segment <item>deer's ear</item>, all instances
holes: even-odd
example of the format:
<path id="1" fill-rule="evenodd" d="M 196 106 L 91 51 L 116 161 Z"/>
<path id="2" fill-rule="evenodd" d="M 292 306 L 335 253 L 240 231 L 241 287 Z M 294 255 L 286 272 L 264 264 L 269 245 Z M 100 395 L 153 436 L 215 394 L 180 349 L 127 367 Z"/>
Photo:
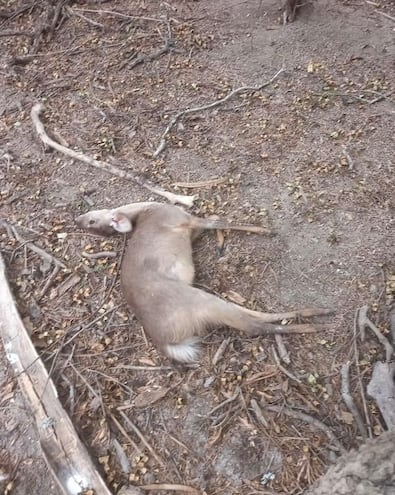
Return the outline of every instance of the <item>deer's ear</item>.
<path id="1" fill-rule="evenodd" d="M 130 220 L 125 214 L 121 213 L 114 213 L 111 218 L 110 225 L 115 231 L 122 233 L 127 233 L 131 232 L 133 228 L 132 224 Z"/>

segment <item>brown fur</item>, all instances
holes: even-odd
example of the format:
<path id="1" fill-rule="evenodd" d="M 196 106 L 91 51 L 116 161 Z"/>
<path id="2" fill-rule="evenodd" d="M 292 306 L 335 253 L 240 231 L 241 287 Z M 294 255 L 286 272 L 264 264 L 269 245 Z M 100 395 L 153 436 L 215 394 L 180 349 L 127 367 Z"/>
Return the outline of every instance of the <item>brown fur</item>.
<path id="1" fill-rule="evenodd" d="M 215 219 L 201 219 L 190 215 L 180 208 L 174 206 L 157 203 L 137 203 L 111 210 L 100 210 L 87 213 L 76 220 L 78 225 L 98 233 L 110 233 L 108 226 L 125 218 L 131 222 L 130 227 L 133 231 L 128 241 L 121 267 L 121 286 L 125 299 L 157 347 L 168 356 L 179 361 L 194 361 L 197 356 L 197 337 L 202 335 L 207 327 L 226 326 L 238 329 L 250 336 L 272 333 L 291 333 L 310 332 L 316 330 L 310 325 L 286 325 L 272 324 L 286 318 L 327 314 L 328 311 L 311 309 L 295 312 L 272 314 L 253 311 L 223 300 L 202 290 L 192 287 L 194 276 L 194 266 L 192 256 L 192 237 L 203 229 L 228 228 L 253 231 L 261 233 L 266 230 L 259 227 L 229 224 L 228 222 Z"/>

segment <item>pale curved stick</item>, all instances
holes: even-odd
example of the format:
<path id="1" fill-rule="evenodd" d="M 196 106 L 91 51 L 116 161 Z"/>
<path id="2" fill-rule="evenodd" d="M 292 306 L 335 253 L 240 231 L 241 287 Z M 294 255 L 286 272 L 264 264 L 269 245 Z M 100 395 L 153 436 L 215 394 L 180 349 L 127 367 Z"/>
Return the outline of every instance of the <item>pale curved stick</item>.
<path id="1" fill-rule="evenodd" d="M 39 117 L 41 112 L 44 111 L 44 104 L 38 103 L 32 107 L 31 113 L 31 117 L 37 133 L 41 140 L 48 146 L 74 159 L 85 163 L 91 166 L 105 171 L 118 177 L 127 179 L 133 182 L 155 194 L 165 198 L 174 204 L 178 203 L 188 207 L 192 207 L 193 203 L 197 196 L 180 195 L 167 191 L 160 187 L 151 185 L 146 181 L 140 178 L 135 174 L 122 170 L 114 166 L 109 163 L 97 160 L 89 156 L 71 149 L 58 143 L 50 138 L 47 134 L 43 125 Z"/>

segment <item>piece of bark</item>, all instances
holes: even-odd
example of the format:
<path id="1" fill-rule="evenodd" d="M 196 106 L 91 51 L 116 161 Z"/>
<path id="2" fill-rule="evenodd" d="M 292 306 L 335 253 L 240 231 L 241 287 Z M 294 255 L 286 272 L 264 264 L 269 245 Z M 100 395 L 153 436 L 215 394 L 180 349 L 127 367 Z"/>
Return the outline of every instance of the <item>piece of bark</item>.
<path id="1" fill-rule="evenodd" d="M 389 430 L 395 429 L 395 363 L 379 362 L 375 362 L 371 379 L 367 387 L 367 392 L 375 401 Z"/>
<path id="2" fill-rule="evenodd" d="M 93 463 L 85 447 L 79 438 L 70 419 L 60 403 L 56 389 L 36 351 L 20 318 L 11 292 L 6 277 L 4 260 L 0 254 L 0 334 L 2 338 L 8 359 L 17 377 L 20 388 L 36 422 L 42 452 L 50 470 L 64 495 L 78 495 L 89 490 L 98 495 L 111 495 L 104 482 Z"/>
<path id="3" fill-rule="evenodd" d="M 395 430 L 391 430 L 373 439 L 369 439 L 357 450 L 353 450 L 339 458 L 338 462 L 323 475 L 317 483 L 306 491 L 303 495 L 395 495 Z"/>

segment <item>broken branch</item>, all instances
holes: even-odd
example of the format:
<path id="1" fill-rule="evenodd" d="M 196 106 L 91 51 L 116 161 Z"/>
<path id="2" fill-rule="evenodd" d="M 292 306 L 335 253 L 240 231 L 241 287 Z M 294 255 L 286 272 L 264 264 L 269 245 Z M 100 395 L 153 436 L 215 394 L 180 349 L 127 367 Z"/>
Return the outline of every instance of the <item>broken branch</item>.
<path id="1" fill-rule="evenodd" d="M 132 173 L 122 170 L 115 166 L 109 163 L 97 160 L 89 156 L 71 149 L 58 143 L 49 137 L 39 117 L 44 108 L 41 103 L 37 103 L 32 108 L 31 113 L 31 117 L 37 133 L 43 143 L 71 158 L 77 160 L 121 178 L 129 180 L 155 194 L 167 199 L 173 204 L 178 203 L 188 207 L 192 207 L 196 196 L 179 195 L 166 191 L 160 187 L 152 185 L 147 181 L 139 177 L 136 173 Z"/>
<path id="2" fill-rule="evenodd" d="M 176 114 L 171 120 L 160 138 L 160 142 L 153 156 L 155 158 L 163 151 L 166 145 L 166 138 L 174 126 L 183 116 L 203 111 L 214 108 L 224 103 L 236 95 L 243 93 L 260 91 L 274 82 L 284 70 L 283 66 L 270 80 L 258 86 L 243 86 L 233 90 L 229 94 L 222 98 L 208 104 L 196 107 L 188 108 Z"/>

